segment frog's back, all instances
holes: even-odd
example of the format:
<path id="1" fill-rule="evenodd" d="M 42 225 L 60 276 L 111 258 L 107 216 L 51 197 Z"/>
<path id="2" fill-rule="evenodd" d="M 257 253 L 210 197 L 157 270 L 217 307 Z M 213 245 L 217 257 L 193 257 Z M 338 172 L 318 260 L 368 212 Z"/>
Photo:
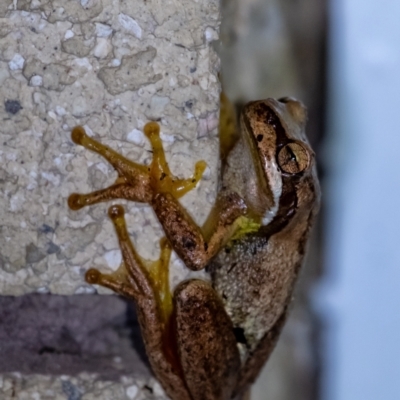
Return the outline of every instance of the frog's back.
<path id="1" fill-rule="evenodd" d="M 264 236 L 256 234 L 250 234 L 246 238 L 227 247 L 218 254 L 209 266 L 214 287 L 223 299 L 227 311 L 233 322 L 238 341 L 246 351 L 253 351 L 262 338 L 274 325 L 284 311 L 291 294 L 301 260 L 296 261 L 292 258 L 300 258 L 293 253 L 289 258 L 286 251 L 289 250 L 283 241 L 277 242 L 277 238 Z"/>
<path id="2" fill-rule="evenodd" d="M 318 183 L 313 176 L 305 178 L 302 182 L 302 193 L 293 201 L 294 207 L 285 207 L 283 201 L 275 219 L 255 232 L 246 235 L 237 241 L 233 241 L 218 253 L 208 267 L 214 287 L 223 300 L 225 308 L 232 321 L 242 361 L 242 372 L 238 388 L 245 386 L 253 381 L 274 347 L 285 320 L 288 307 L 292 297 L 294 287 L 306 250 L 307 242 L 312 222 L 318 209 L 319 195 Z"/>

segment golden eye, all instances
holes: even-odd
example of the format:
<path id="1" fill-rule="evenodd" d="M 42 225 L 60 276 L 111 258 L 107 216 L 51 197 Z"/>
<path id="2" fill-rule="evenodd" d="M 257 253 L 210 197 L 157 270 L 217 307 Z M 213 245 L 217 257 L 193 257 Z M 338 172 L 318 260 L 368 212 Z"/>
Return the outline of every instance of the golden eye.
<path id="1" fill-rule="evenodd" d="M 304 171 L 308 167 L 310 162 L 310 158 L 308 150 L 302 145 L 298 143 L 293 142 L 286 145 L 279 151 L 278 158 L 278 163 L 283 172 L 294 174 Z"/>

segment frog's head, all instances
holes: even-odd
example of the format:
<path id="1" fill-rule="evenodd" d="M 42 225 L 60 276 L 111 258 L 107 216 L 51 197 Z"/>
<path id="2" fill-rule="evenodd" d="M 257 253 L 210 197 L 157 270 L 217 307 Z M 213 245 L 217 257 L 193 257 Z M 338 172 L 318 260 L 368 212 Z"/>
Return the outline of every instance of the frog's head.
<path id="1" fill-rule="evenodd" d="M 276 215 L 284 197 L 289 190 L 293 193 L 294 185 L 299 189 L 297 183 L 312 175 L 315 179 L 315 169 L 314 154 L 308 143 L 304 128 L 307 118 L 306 110 L 302 103 L 291 98 L 283 98 L 279 100 L 269 99 L 251 102 L 245 105 L 242 111 L 240 120 L 242 133 L 251 155 L 258 180 L 258 188 L 262 195 L 258 198 L 264 198 L 262 220 L 263 225 L 268 224 Z M 296 207 L 290 199 L 291 207 Z M 288 199 L 284 199 L 286 204 Z"/>

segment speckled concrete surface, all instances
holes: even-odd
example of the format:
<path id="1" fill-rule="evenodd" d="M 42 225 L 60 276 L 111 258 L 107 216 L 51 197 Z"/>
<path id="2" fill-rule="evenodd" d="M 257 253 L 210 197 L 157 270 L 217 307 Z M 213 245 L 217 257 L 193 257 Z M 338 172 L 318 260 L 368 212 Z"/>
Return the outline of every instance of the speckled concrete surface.
<path id="1" fill-rule="evenodd" d="M 32 294 L 18 297 L 0 296 L 0 399 L 66 399 L 73 400 L 97 398 L 102 399 L 146 399 L 165 398 L 162 390 L 152 376 L 140 336 L 139 328 L 132 302 L 126 301 L 116 296 L 81 295 L 67 296 Z"/>
<path id="2" fill-rule="evenodd" d="M 180 177 L 191 176 L 196 160 L 204 159 L 209 167 L 197 189 L 188 194 L 183 200 L 198 222 L 203 221 L 215 197 L 218 150 L 217 132 L 219 85 L 217 74 L 219 62 L 209 43 L 217 38 L 219 12 L 217 0 L 145 1 L 93 0 L 2 0 L 0 6 L 0 169 L 0 295 L 20 295 L 30 292 L 68 294 L 93 292 L 93 288 L 85 284 L 83 278 L 85 270 L 92 266 L 105 270 L 118 268 L 120 255 L 115 234 L 106 213 L 109 204 L 96 205 L 76 212 L 68 209 L 66 201 L 71 192 L 87 192 L 110 185 L 116 177 L 116 173 L 101 157 L 73 144 L 70 138 L 71 127 L 82 124 L 88 133 L 136 162 L 148 164 L 151 160 L 150 147 L 141 130 L 148 120 L 159 120 L 162 130 L 162 137 L 172 171 Z M 158 240 L 163 234 L 149 206 L 118 201 L 126 205 L 128 229 L 139 252 L 145 258 L 154 259 L 158 257 Z M 187 271 L 175 256 L 173 272 L 170 278 L 174 285 Z"/>
<path id="3" fill-rule="evenodd" d="M 0 375 L 0 398 L 6 400 L 16 399 L 21 400 L 95 400 L 99 399 L 110 400 L 163 400 L 167 399 L 161 386 L 152 377 L 147 380 L 135 379 L 131 377 L 121 377 L 120 382 L 106 381 L 100 381 L 95 374 L 88 374 L 84 373 L 75 377 L 68 376 L 32 375 L 28 375 L 24 376 L 18 373 Z"/>
<path id="4" fill-rule="evenodd" d="M 181 176 L 189 176 L 197 158 L 206 159 L 211 167 L 199 189 L 184 200 L 199 221 L 204 218 L 214 197 L 217 152 L 215 127 L 219 88 L 215 73 L 218 62 L 208 43 L 218 35 L 218 1 L 159 0 L 135 1 L 105 0 L 0 0 L 0 191 L 0 294 L 16 295 L 30 292 L 81 293 L 94 291 L 82 282 L 84 270 L 91 265 L 115 268 L 119 262 L 119 251 L 112 226 L 106 216 L 107 205 L 100 205 L 78 212 L 70 212 L 66 206 L 66 199 L 71 191 L 89 191 L 111 184 L 116 174 L 101 158 L 73 145 L 70 139 L 70 128 L 83 123 L 90 134 L 139 162 L 150 162 L 149 146 L 140 130 L 148 119 L 161 119 L 164 140 L 173 171 Z M 288 23 L 292 29 L 306 14 L 295 9 L 316 10 L 316 4 L 256 0 L 235 2 L 227 0 L 228 5 L 239 13 L 229 20 L 227 36 L 240 42 L 239 59 L 228 57 L 229 70 L 224 71 L 228 92 L 234 98 L 243 99 L 273 95 L 277 96 L 310 92 L 317 73 L 311 68 L 311 82 L 302 82 L 307 90 L 300 89 L 299 71 L 305 62 L 292 64 L 293 43 L 288 46 L 287 28 L 279 7 L 289 3 L 294 12 Z M 3 372 L 0 376 L 0 399 L 148 399 L 165 398 L 159 385 L 149 376 L 135 376 L 136 368 L 129 375 L 124 372 L 118 381 L 90 373 L 51 375 L 42 370 L 32 374 Z M 292 399 L 298 397 L 310 399 L 310 366 L 314 362 L 311 347 L 315 341 L 302 324 L 305 313 L 297 324 L 288 324 L 276 351 L 252 392 L 253 399 Z M 141 254 L 149 258 L 157 258 L 159 229 L 148 207 L 130 204 L 128 215 L 129 230 Z M 43 358 L 54 354 L 59 360 L 66 348 L 65 334 L 57 336 L 54 321 L 48 329 L 52 347 L 42 352 Z M 266 30 L 263 35 L 242 37 L 264 21 Z M 306 38 L 307 44 L 323 35 L 313 33 Z M 251 66 L 253 50 L 260 61 L 256 66 Z M 256 8 L 258 4 L 270 11 L 267 17 Z M 119 360 L 111 358 L 109 368 L 120 366 Z M 69 337 L 68 345 L 76 350 L 76 342 Z M 177 274 L 185 270 L 175 261 Z M 312 27 L 312 19 L 307 18 L 307 25 Z M 312 53 L 308 60 L 319 59 Z M 91 326 L 86 319 L 84 330 Z M 83 320 L 76 317 L 75 324 Z"/>
<path id="5" fill-rule="evenodd" d="M 112 184 L 117 174 L 101 157 L 73 144 L 70 138 L 71 128 L 78 124 L 84 126 L 88 133 L 134 161 L 145 164 L 151 161 L 150 147 L 141 130 L 148 120 L 158 120 L 171 171 L 180 177 L 191 176 L 196 160 L 204 159 L 209 166 L 198 188 L 181 199 L 199 223 L 205 218 L 215 198 L 218 152 L 217 124 L 220 86 L 217 77 L 219 61 L 210 43 L 218 37 L 219 12 L 217 0 L 143 1 L 97 0 L 0 0 L 0 7 L 0 241 L 0 295 L 16 296 L 34 292 L 69 295 L 95 292 L 94 288 L 84 283 L 84 271 L 93 265 L 105 271 L 119 267 L 120 253 L 112 225 L 107 216 L 108 204 L 101 204 L 75 212 L 69 210 L 66 202 L 70 193 L 92 191 Z M 87 304 L 78 296 L 70 300 L 52 296 L 35 308 L 28 297 L 23 297 L 20 310 L 14 298 L 4 298 L 2 312 L 10 319 L 2 332 L 3 369 L 0 378 L 0 399 L 64 399 L 73 400 L 106 399 L 166 399 L 162 389 L 151 375 L 147 366 L 139 361 L 129 340 L 101 319 L 110 317 L 108 324 L 116 322 L 113 316 L 120 308 L 105 311 L 103 302 L 90 307 L 90 313 L 85 315 Z M 118 201 L 126 206 L 129 232 L 140 254 L 145 258 L 157 259 L 159 250 L 158 242 L 162 232 L 149 206 Z M 173 285 L 186 274 L 186 269 L 174 256 L 170 280 Z M 84 320 L 85 330 L 74 331 Z M 91 296 L 86 300 L 97 303 L 99 299 Z M 57 315 L 64 317 L 56 324 Z"/>

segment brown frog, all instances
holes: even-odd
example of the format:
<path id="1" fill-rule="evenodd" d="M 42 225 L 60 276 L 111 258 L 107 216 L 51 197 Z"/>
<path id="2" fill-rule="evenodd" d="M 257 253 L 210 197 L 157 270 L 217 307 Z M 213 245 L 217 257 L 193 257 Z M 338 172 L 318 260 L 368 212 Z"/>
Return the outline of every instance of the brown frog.
<path id="1" fill-rule="evenodd" d="M 175 400 L 226 400 L 240 396 L 257 375 L 273 348 L 285 320 L 294 285 L 304 254 L 310 228 L 318 207 L 320 192 L 316 175 L 314 155 L 304 133 L 306 114 L 304 106 L 296 100 L 286 98 L 279 100 L 270 99 L 248 103 L 241 112 L 239 135 L 235 135 L 235 122 L 231 113 L 222 114 L 221 121 L 230 121 L 228 129 L 221 130 L 223 164 L 220 188 L 215 205 L 205 224 L 199 228 L 177 199 L 195 187 L 205 168 L 204 162 L 197 162 L 192 179 L 180 180 L 172 175 L 167 165 L 159 136 L 159 126 L 153 122 L 147 124 L 143 130 L 153 146 L 153 160 L 150 166 L 136 164 L 87 136 L 81 127 L 73 128 L 72 137 L 74 142 L 100 154 L 112 164 L 120 176 L 112 187 L 85 195 L 71 194 L 68 205 L 73 209 L 111 199 L 122 198 L 151 204 L 168 238 L 161 241 L 161 258 L 155 262 L 144 261 L 136 252 L 128 236 L 122 206 L 112 206 L 109 212 L 118 236 L 124 262 L 116 273 L 107 275 L 91 268 L 86 275 L 87 282 L 103 285 L 135 300 L 148 356 L 155 374 L 170 397 Z M 191 270 L 208 269 L 213 284 L 194 279 L 182 282 L 171 295 L 168 285 L 168 264 L 172 247 Z"/>

